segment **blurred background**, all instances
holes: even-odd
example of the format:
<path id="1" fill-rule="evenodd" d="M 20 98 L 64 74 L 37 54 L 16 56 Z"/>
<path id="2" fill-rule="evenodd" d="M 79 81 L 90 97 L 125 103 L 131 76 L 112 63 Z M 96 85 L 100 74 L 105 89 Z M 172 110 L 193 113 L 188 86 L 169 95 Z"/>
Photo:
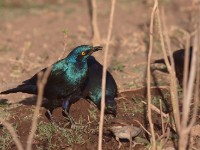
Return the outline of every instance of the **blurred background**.
<path id="1" fill-rule="evenodd" d="M 0 91 L 16 85 L 20 82 L 29 77 L 41 69 L 55 62 L 59 58 L 65 57 L 74 47 L 84 44 L 92 44 L 91 8 L 91 0 L 5 0 L 0 0 L 0 66 L 1 70 L 0 75 Z M 114 18 L 112 37 L 109 50 L 108 68 L 114 76 L 118 84 L 119 90 L 142 87 L 146 84 L 146 63 L 149 40 L 149 24 L 153 1 L 147 0 L 117 0 Z M 194 7 L 189 0 L 160 0 L 160 6 L 165 8 L 166 20 L 173 50 L 183 48 L 185 43 L 185 32 L 189 32 L 193 30 L 192 21 L 191 17 L 193 12 L 191 8 Z M 97 22 L 100 32 L 101 42 L 99 44 L 105 46 L 105 44 L 108 28 L 108 24 L 111 5 L 111 2 L 107 0 L 97 0 L 97 8 L 98 18 Z M 156 32 L 154 36 L 155 39 L 153 53 L 153 60 L 162 57 L 161 47 L 158 34 Z M 11 102 L 15 102 L 27 96 L 20 94 L 6 96 Z M 103 59 L 103 52 L 95 54 L 96 59 L 102 63 Z M 165 81 L 161 80 L 156 84 L 163 85 Z"/>

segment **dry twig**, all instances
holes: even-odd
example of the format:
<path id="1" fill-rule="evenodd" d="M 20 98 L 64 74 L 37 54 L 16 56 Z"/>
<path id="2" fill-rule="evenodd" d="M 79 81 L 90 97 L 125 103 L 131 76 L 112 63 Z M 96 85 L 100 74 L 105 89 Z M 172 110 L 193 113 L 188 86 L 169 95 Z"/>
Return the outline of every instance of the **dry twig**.
<path id="1" fill-rule="evenodd" d="M 161 115 L 165 118 L 168 118 L 169 116 L 170 115 L 163 112 L 155 106 L 152 104 L 150 106 L 152 110 Z M 144 102 L 143 100 L 142 103 L 146 104 L 145 100 Z"/>
<path id="2" fill-rule="evenodd" d="M 176 126 L 176 129 L 179 133 L 180 127 L 180 113 L 178 99 L 178 94 L 177 87 L 176 76 L 174 66 L 174 61 L 172 55 L 170 43 L 169 36 L 166 28 L 165 17 L 163 13 L 162 17 L 162 24 L 161 23 L 159 8 L 157 12 L 158 25 L 159 31 L 161 42 L 162 49 L 164 57 L 164 60 L 168 70 L 170 74 L 170 91 L 172 104 L 174 117 Z M 171 65 L 169 63 L 169 59 L 168 61 L 167 55 L 167 51 L 168 50 L 168 51 L 170 59 Z M 165 45 L 164 34 L 166 38 L 167 49 L 166 49 Z M 162 26 L 163 24 L 163 29 L 162 31 Z"/>
<path id="3" fill-rule="evenodd" d="M 197 31 L 196 31 L 194 40 L 191 63 L 189 75 L 189 81 L 186 81 L 187 77 L 183 78 L 185 79 L 184 84 L 187 87 L 184 87 L 185 89 L 183 105 L 183 113 L 180 136 L 179 143 L 179 149 L 186 149 L 189 143 L 184 141 L 188 141 L 190 131 L 196 120 L 196 117 L 198 109 L 199 90 L 199 66 L 196 64 L 199 64 L 199 60 L 197 56 L 199 56 L 199 52 L 198 54 L 199 49 L 200 27 L 198 21 Z M 189 116 L 191 111 L 191 103 L 194 87 L 195 89 L 195 98 L 194 96 L 195 102 L 193 110 L 192 118 L 193 119 L 189 120 Z M 187 61 L 189 61 L 189 51 L 185 57 L 188 57 Z M 196 77 L 196 85 L 194 85 L 195 79 Z M 185 62 L 186 64 L 190 62 Z"/>
<path id="4" fill-rule="evenodd" d="M 98 146 L 98 150 L 101 150 L 102 148 L 102 144 L 103 128 L 104 117 L 105 101 L 105 97 L 106 81 L 106 76 L 107 64 L 107 60 L 109 44 L 111 37 L 112 30 L 113 24 L 114 12 L 115 8 L 115 4 L 116 0 L 112 0 L 112 4 L 111 9 L 109 25 L 107 39 L 107 41 L 104 54 L 103 72 L 102 81 L 102 90 L 101 107 L 100 119 L 99 128 L 99 135 Z"/>
<path id="5" fill-rule="evenodd" d="M 142 128 L 145 132 L 151 136 L 151 133 L 146 129 L 145 128 L 139 121 L 134 119 L 133 121 L 137 122 Z"/>
<path id="6" fill-rule="evenodd" d="M 33 118 L 32 123 L 31 130 L 27 140 L 27 145 L 26 149 L 29 150 L 33 149 L 32 148 L 33 139 L 35 134 L 35 132 L 37 128 L 37 123 L 39 115 L 39 111 L 41 106 L 43 97 L 44 89 L 46 83 L 51 70 L 51 67 L 50 67 L 44 72 L 46 73 L 39 73 L 38 76 L 37 87 L 38 85 L 38 94 L 37 101 L 35 109 Z"/>
<path id="7" fill-rule="evenodd" d="M 147 90 L 148 106 L 148 113 L 147 113 L 150 126 L 150 130 L 152 138 L 152 141 L 151 142 L 153 150 L 157 149 L 156 148 L 155 138 L 154 127 L 152 120 L 151 111 L 151 89 L 150 85 L 151 86 L 150 82 L 151 82 L 150 70 L 151 58 L 153 46 L 153 35 L 154 19 L 155 15 L 158 5 L 158 4 L 157 0 L 154 0 L 154 6 L 151 14 L 150 29 L 150 41 L 148 57 L 147 70 Z"/>
<path id="8" fill-rule="evenodd" d="M 161 99 L 159 99 L 160 107 L 161 118 L 162 130 L 162 134 L 166 133 L 165 132 L 164 124 L 162 112 L 162 103 Z"/>
<path id="9" fill-rule="evenodd" d="M 93 37 L 92 41 L 94 46 L 95 45 L 100 44 L 100 36 L 97 20 L 97 4 L 96 0 L 91 0 L 92 8 L 92 25 Z"/>

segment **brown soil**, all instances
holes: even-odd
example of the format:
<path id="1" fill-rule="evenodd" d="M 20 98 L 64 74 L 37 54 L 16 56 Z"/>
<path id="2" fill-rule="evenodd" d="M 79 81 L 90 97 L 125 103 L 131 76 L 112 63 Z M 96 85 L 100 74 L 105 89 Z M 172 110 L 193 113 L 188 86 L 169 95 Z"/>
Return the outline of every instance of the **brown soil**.
<path id="1" fill-rule="evenodd" d="M 134 120 L 139 121 L 142 125 L 148 129 L 148 123 L 146 119 L 146 105 L 141 102 L 142 98 L 145 102 L 146 88 L 141 88 L 143 89 L 131 90 L 120 93 L 118 97 L 117 104 L 118 107 L 117 112 L 117 116 L 116 118 L 124 120 L 128 124 L 132 124 L 139 127 L 139 126 Z M 10 110 L 10 115 L 12 116 L 9 121 L 15 126 L 17 127 L 16 130 L 19 136 L 19 138 L 25 148 L 28 135 L 29 131 L 30 133 L 31 122 L 34 110 L 34 102 L 29 103 L 25 103 Z M 70 113 L 77 123 L 81 120 L 83 125 L 90 124 L 90 129 L 96 128 L 98 125 L 99 112 L 98 109 L 96 115 L 97 119 L 92 119 L 89 111 L 95 108 L 94 104 L 90 104 L 87 100 L 81 99 L 79 101 L 72 105 L 70 109 Z M 54 144 L 56 144 L 58 149 L 63 148 L 68 148 L 72 147 L 74 149 L 78 148 L 79 149 L 97 149 L 98 134 L 98 130 L 94 130 L 93 132 L 89 133 L 89 132 L 84 134 L 85 139 L 84 143 L 80 145 L 75 144 L 71 146 L 71 145 L 58 141 L 54 141 Z M 104 138 L 103 143 L 104 149 L 113 149 L 111 150 L 117 149 L 118 145 L 113 136 L 105 128 Z M 61 107 L 54 110 L 53 115 L 58 123 L 59 127 L 64 128 L 62 127 L 69 128 L 67 122 L 62 115 Z M 38 146 L 43 147 L 48 146 L 48 141 L 39 140 L 36 135 L 33 146 L 36 150 Z M 39 124 L 43 123 L 51 124 L 45 116 L 46 109 L 42 107 L 40 113 Z M 167 93 L 167 89 L 160 89 L 154 88 L 156 89 L 152 89 L 152 96 L 161 96 Z M 156 130 L 160 131 L 161 126 L 160 125 L 160 116 L 154 112 L 154 119 L 156 126 L 157 124 Z M 122 149 L 128 149 L 129 145 L 128 141 L 124 140 Z M 105 127 L 106 128 L 110 121 L 111 116 L 106 115 Z M 134 148 L 143 149 L 148 145 L 144 143 L 142 145 L 138 145 Z M 144 139 L 147 138 L 143 131 L 139 136 Z M 59 139 L 58 135 L 54 134 L 52 139 Z M 15 149 L 15 146 L 13 145 L 12 149 Z M 39 135 L 38 132 L 37 130 L 37 135 Z M 90 118 L 90 120 L 87 119 Z"/>

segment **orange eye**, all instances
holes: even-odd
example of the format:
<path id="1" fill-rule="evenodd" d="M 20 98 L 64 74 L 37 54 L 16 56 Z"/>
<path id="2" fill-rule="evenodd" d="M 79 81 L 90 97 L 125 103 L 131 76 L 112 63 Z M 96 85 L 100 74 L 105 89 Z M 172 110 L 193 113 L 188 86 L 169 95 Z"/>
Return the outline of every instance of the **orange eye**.
<path id="1" fill-rule="evenodd" d="M 85 55 L 87 54 L 84 52 L 81 53 L 83 57 Z"/>

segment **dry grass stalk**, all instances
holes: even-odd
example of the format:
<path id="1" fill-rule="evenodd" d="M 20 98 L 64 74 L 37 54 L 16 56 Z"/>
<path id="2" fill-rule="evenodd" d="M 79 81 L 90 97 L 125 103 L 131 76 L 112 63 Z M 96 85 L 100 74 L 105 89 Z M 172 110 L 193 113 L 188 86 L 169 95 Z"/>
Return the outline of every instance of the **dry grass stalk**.
<path id="1" fill-rule="evenodd" d="M 190 90 L 192 90 L 187 88 L 189 88 L 188 85 L 188 75 L 189 59 L 189 55 L 190 49 L 189 47 L 190 43 L 189 45 L 190 41 L 189 43 L 190 40 L 190 36 L 187 38 L 185 55 L 184 62 L 184 72 L 183 87 L 183 115 L 181 125 L 183 129 L 183 127 L 185 128 L 187 126 L 189 114 L 190 105 L 191 103 L 191 99 L 188 99 L 188 90 Z M 191 92 L 193 91 L 189 91 Z"/>
<path id="2" fill-rule="evenodd" d="M 194 124 L 196 120 L 196 118 L 198 111 L 199 104 L 199 100 L 200 92 L 199 94 L 200 88 L 200 66 L 199 68 L 200 64 L 200 60 L 198 59 L 197 60 L 197 64 L 196 77 L 195 88 L 194 105 L 192 116 L 192 120 L 191 118 L 190 123 L 187 127 L 187 129 L 185 129 L 185 132 L 189 132 L 192 127 Z M 197 58 L 200 58 L 200 49 L 198 49 L 198 51 Z M 199 46 L 200 48 L 200 45 Z"/>
<path id="3" fill-rule="evenodd" d="M 199 47 L 198 42 L 199 44 L 199 28 L 198 28 L 195 36 L 193 50 L 192 56 L 191 67 L 189 78 L 188 85 L 186 86 L 187 90 L 184 101 L 183 106 L 184 106 L 183 109 L 183 117 L 182 124 L 183 122 L 183 127 L 186 127 L 187 125 L 188 120 L 189 116 L 191 102 L 193 90 L 194 84 L 196 74 L 197 66 L 198 68 L 196 61 L 197 63 L 197 55 Z M 189 54 L 188 52 L 188 56 L 189 58 Z"/>
<path id="4" fill-rule="evenodd" d="M 166 133 L 165 132 L 164 124 L 162 112 L 162 103 L 161 99 L 159 99 L 160 107 L 161 120 L 162 128 L 162 134 Z"/>
<path id="5" fill-rule="evenodd" d="M 167 114 L 163 112 L 155 106 L 152 104 L 150 105 L 151 109 L 152 110 L 161 115 L 163 116 L 161 117 L 168 118 L 169 118 L 169 114 Z M 145 100 L 144 102 L 143 100 L 142 103 L 146 104 Z"/>
<path id="6" fill-rule="evenodd" d="M 151 136 L 151 133 L 147 130 L 145 128 L 139 121 L 134 119 L 133 121 L 137 122 L 145 132 Z"/>
<path id="7" fill-rule="evenodd" d="M 2 118 L 0 118 L 0 124 L 3 124 L 7 129 L 10 133 L 12 137 L 14 142 L 15 142 L 15 146 L 16 145 L 18 150 L 23 150 L 23 147 L 19 139 L 17 134 L 11 124 L 4 119 Z"/>
<path id="8" fill-rule="evenodd" d="M 162 25 L 161 23 L 159 8 L 156 13 L 157 14 L 158 26 L 161 43 L 161 45 L 164 57 L 164 60 L 170 75 L 170 91 L 172 104 L 174 117 L 176 128 L 176 129 L 179 133 L 180 127 L 180 114 L 178 98 L 177 83 L 175 71 L 174 66 L 174 61 L 172 55 L 172 54 L 169 37 L 166 27 L 165 19 L 163 14 L 162 20 Z M 168 51 L 170 59 L 171 64 L 171 66 L 167 57 L 167 50 L 169 50 Z M 167 45 L 167 49 L 166 51 L 165 42 L 165 40 Z M 163 24 L 163 29 L 162 31 L 162 26 Z M 165 38 L 164 40 L 164 36 L 165 34 Z M 163 32 L 164 30 L 164 34 Z"/>
<path id="9" fill-rule="evenodd" d="M 166 52 L 163 34 L 162 31 L 160 19 L 159 12 L 157 13 L 158 19 L 158 23 L 160 35 L 162 46 L 163 52 L 167 66 L 168 69 L 170 73 L 171 78 L 170 83 L 170 87 L 171 97 L 174 115 L 177 130 L 179 134 L 179 149 L 186 149 L 188 144 L 188 138 L 190 130 L 194 123 L 196 118 L 198 106 L 198 96 L 199 96 L 197 91 L 199 90 L 199 72 L 196 73 L 196 68 L 197 62 L 196 64 L 197 58 L 197 53 L 199 45 L 198 46 L 199 38 L 199 26 L 198 28 L 198 32 L 196 32 L 194 43 L 190 72 L 189 81 L 187 80 L 188 76 L 189 56 L 189 43 L 190 37 L 189 35 L 187 36 L 186 49 L 185 63 L 184 70 L 184 91 L 183 112 L 183 116 L 181 121 L 180 118 L 180 113 L 178 99 L 177 86 L 174 69 L 174 61 L 172 55 L 169 37 L 168 34 L 164 17 L 162 17 L 162 21 L 165 38 L 170 58 L 171 66 L 168 66 L 168 61 L 166 58 Z M 196 89 L 195 100 L 195 106 L 193 110 L 193 115 L 189 123 L 189 117 L 190 111 L 191 101 L 192 97 L 195 78 L 195 75 L 197 75 Z"/>
<path id="10" fill-rule="evenodd" d="M 96 0 L 91 0 L 92 8 L 92 27 L 93 37 L 92 41 L 93 45 L 97 45 L 100 44 L 100 36 L 97 20 L 97 4 Z"/>
<path id="11" fill-rule="evenodd" d="M 31 130 L 27 140 L 27 145 L 26 149 L 29 150 L 33 149 L 32 148 L 33 139 L 37 128 L 37 124 L 39 115 L 39 112 L 42 102 L 44 90 L 44 87 L 46 83 L 51 70 L 51 67 L 50 67 L 44 72 L 46 73 L 39 73 L 38 76 L 37 87 L 38 85 L 38 94 L 37 101 L 35 109 L 33 118 L 32 123 Z"/>
<path id="12" fill-rule="evenodd" d="M 124 92 L 138 92 L 136 91 L 141 90 L 146 87 L 142 87 L 140 88 L 129 89 L 123 90 L 119 90 L 119 92 L 120 94 Z M 168 89 L 168 86 L 151 86 L 151 89 Z"/>
<path id="13" fill-rule="evenodd" d="M 189 60 L 189 55 L 190 45 L 190 41 L 191 37 L 189 33 L 187 33 L 186 36 L 186 48 L 184 62 L 184 70 L 183 85 L 183 98 L 185 99 L 186 98 L 187 84 L 188 78 L 188 74 Z"/>
<path id="14" fill-rule="evenodd" d="M 188 84 L 186 84 L 186 91 L 183 103 L 183 114 L 181 128 L 179 143 L 179 149 L 183 150 L 187 148 L 188 144 L 189 143 L 185 141 L 188 141 L 190 131 L 196 120 L 196 117 L 198 109 L 198 103 L 199 93 L 198 95 L 199 89 L 199 71 L 198 67 L 200 67 L 197 65 L 199 60 L 197 59 L 199 49 L 199 45 L 200 27 L 198 23 L 198 25 L 194 40 L 192 56 L 191 65 Z M 195 88 L 195 98 L 194 96 L 195 101 L 193 111 L 192 118 L 193 119 L 189 120 L 189 116 L 191 111 L 191 103 L 193 92 L 194 86 Z M 196 77 L 196 86 L 194 85 L 195 79 Z M 184 56 L 187 57 L 189 57 L 189 53 L 188 56 Z M 186 80 L 185 82 L 187 82 Z"/>
<path id="15" fill-rule="evenodd" d="M 99 135 L 98 146 L 98 150 L 101 150 L 102 148 L 102 144 L 103 128 L 104 117 L 105 101 L 105 97 L 106 81 L 106 76 L 107 64 L 107 60 L 108 52 L 111 36 L 113 26 L 113 22 L 115 6 L 116 0 L 112 0 L 111 8 L 110 19 L 109 23 L 107 39 L 104 55 L 103 71 L 102 82 L 102 90 L 101 107 L 100 119 L 99 128 Z"/>
<path id="16" fill-rule="evenodd" d="M 164 149 L 163 148 L 169 139 L 170 135 L 170 128 L 165 129 L 168 130 L 160 137 L 161 143 L 160 141 L 161 144 L 160 149 Z M 164 143 L 163 141 L 164 139 Z"/>
<path id="17" fill-rule="evenodd" d="M 154 6 L 151 14 L 150 29 L 150 41 L 148 57 L 147 70 L 147 90 L 148 106 L 148 113 L 147 113 L 150 126 L 150 130 L 152 138 L 151 145 L 152 143 L 152 149 L 155 150 L 156 148 L 156 142 L 154 130 L 154 126 L 152 121 L 151 110 L 151 86 L 150 88 L 151 84 L 151 79 L 150 70 L 151 58 L 153 46 L 153 34 L 154 20 L 156 9 L 157 11 L 158 4 L 157 0 L 154 0 Z"/>

